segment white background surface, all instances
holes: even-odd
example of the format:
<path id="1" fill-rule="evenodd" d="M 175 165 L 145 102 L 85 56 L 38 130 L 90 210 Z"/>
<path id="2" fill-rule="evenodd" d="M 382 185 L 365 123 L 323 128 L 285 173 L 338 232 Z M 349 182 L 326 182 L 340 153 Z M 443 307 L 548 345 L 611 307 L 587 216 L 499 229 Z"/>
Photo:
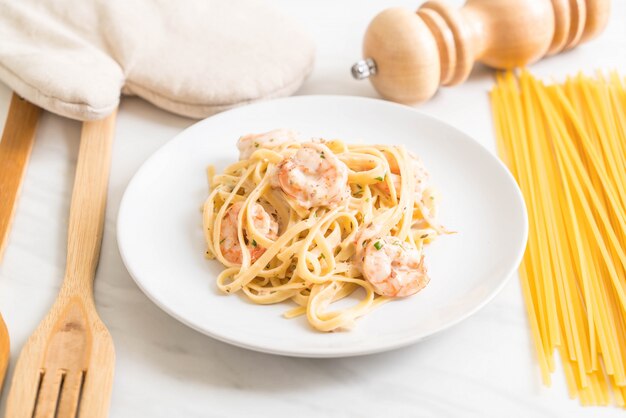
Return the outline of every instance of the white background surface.
<path id="1" fill-rule="evenodd" d="M 542 387 L 519 287 L 516 276 L 488 306 L 459 325 L 417 345 L 384 354 L 336 360 L 294 359 L 256 353 L 222 344 L 193 331 L 162 312 L 143 295 L 126 272 L 119 255 L 115 239 L 115 224 L 120 198 L 133 173 L 152 152 L 194 121 L 168 114 L 135 97 L 122 100 L 118 120 L 102 254 L 96 280 L 96 299 L 99 312 L 113 335 L 117 354 L 116 372 L 111 405 L 111 417 L 356 416 L 491 416 L 496 417 L 623 416 L 624 411 L 616 408 L 584 408 L 568 398 L 560 369 L 553 375 L 554 383 L 551 389 Z M 20 348 L 52 304 L 64 273 L 67 219 L 81 124 L 46 113 L 42 118 L 5 257 L 0 269 L 0 308 L 11 333 L 13 365 Z M 348 94 L 376 97 L 369 83 L 352 81 L 348 67 L 360 56 L 361 38 L 368 23 L 377 12 L 393 4 L 416 8 L 418 2 L 406 1 L 273 1 L 300 20 L 313 34 L 318 44 L 317 66 L 298 94 Z M 487 93 L 493 83 L 492 72 L 479 65 L 465 84 L 440 91 L 438 95 L 418 109 L 453 124 L 493 150 L 493 135 Z M 558 79 L 581 70 L 616 69 L 626 75 L 626 2 L 615 0 L 610 25 L 601 37 L 568 53 L 532 65 L 533 73 Z M 0 117 L 2 126 L 10 98 L 10 90 L 0 83 Z M 7 391 L 5 387 L 0 407 L 4 411 Z"/>

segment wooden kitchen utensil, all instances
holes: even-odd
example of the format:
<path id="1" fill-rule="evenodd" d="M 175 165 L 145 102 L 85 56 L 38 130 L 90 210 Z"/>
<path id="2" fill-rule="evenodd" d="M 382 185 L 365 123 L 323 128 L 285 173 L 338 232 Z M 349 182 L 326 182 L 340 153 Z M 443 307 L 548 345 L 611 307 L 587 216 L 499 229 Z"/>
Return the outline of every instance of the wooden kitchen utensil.
<path id="1" fill-rule="evenodd" d="M 12 97 L 0 145 L 0 262 L 2 259 L 21 186 L 27 164 L 31 153 L 38 121 L 41 109 L 27 101 L 22 99 L 14 93 Z"/>
<path id="2" fill-rule="evenodd" d="M 0 391 L 1 391 L 3 384 L 6 371 L 9 362 L 10 354 L 10 340 L 7 328 L 1 315 L 0 316 Z"/>
<path id="3" fill-rule="evenodd" d="M 81 417 L 98 418 L 107 416 L 114 366 L 114 350 L 111 336 L 96 312 L 93 296 L 93 281 L 98 261 L 103 229 L 107 188 L 115 121 L 115 112 L 104 120 L 84 122 L 82 132 L 69 219 L 67 261 L 64 281 L 55 304 L 23 348 L 17 363 L 8 398 L 6 417 L 60 418 Z"/>
<path id="4" fill-rule="evenodd" d="M 38 120 L 41 109 L 13 94 L 0 143 L 0 262 L 2 259 L 22 182 L 33 144 Z M 10 338 L 4 320 L 0 314 L 0 390 L 2 387 L 10 355 Z"/>
<path id="5" fill-rule="evenodd" d="M 489 66 L 500 69 L 508 69 L 532 63 L 547 55 L 555 54 L 587 41 L 599 34 L 606 26 L 610 9 L 610 0 L 470 0 L 459 10 L 437 0 L 425 2 L 416 12 L 401 8 L 387 9 L 375 17 L 367 29 L 363 43 L 363 54 L 365 58 L 352 67 L 352 75 L 358 79 L 369 78 L 376 90 L 385 98 L 402 103 L 413 104 L 427 100 L 434 95 L 440 85 L 449 86 L 458 84 L 466 80 L 475 62 L 479 61 Z"/>

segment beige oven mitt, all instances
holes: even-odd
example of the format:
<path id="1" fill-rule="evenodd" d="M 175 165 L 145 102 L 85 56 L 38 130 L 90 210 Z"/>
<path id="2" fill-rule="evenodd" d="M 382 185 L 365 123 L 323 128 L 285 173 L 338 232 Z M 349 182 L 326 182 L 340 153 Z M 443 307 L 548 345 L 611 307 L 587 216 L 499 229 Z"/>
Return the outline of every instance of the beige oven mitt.
<path id="1" fill-rule="evenodd" d="M 201 118 L 235 106 L 259 100 L 291 94 L 297 90 L 313 66 L 314 46 L 310 37 L 291 19 L 258 0 L 0 0 L 0 79 L 24 98 L 52 112 L 75 119 L 88 120 L 104 118 L 118 106 L 120 94 L 137 95 L 166 110 L 190 117 Z"/>

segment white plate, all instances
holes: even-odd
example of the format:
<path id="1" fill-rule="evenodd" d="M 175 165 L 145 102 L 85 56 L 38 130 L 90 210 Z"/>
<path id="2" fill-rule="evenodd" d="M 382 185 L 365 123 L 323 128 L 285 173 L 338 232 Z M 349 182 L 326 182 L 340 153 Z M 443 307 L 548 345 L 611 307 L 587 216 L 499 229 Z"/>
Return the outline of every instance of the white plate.
<path id="1" fill-rule="evenodd" d="M 409 344 L 449 327 L 474 313 L 492 299 L 520 263 L 527 239 L 527 217 L 522 196 L 512 176 L 497 158 L 465 134 L 443 122 L 421 114 L 410 108 L 377 100 L 336 96 L 301 96 L 255 104 L 219 114 L 195 124 L 157 151 L 137 172 L 124 194 L 118 218 L 118 243 L 124 263 L 139 286 L 154 303 L 185 324 L 214 338 L 242 347 L 275 354 L 309 357 L 338 357 L 380 352 Z M 458 234 L 441 237 L 427 249 L 426 258 L 431 278 L 430 284 L 416 296 L 386 304 L 359 320 L 355 329 L 347 332 L 321 333 L 310 328 L 304 317 L 288 320 L 281 316 L 292 305 L 288 303 L 266 306 L 254 305 L 235 295 L 221 295 L 215 286 L 215 277 L 222 268 L 218 261 L 204 259 L 205 244 L 201 226 L 201 205 L 208 195 L 205 167 L 214 163 L 219 171 L 237 159 L 236 140 L 243 133 L 267 131 L 279 127 L 293 128 L 306 135 L 341 139 L 352 142 L 402 144 L 421 157 L 442 197 L 440 219 L 444 225 Z"/>

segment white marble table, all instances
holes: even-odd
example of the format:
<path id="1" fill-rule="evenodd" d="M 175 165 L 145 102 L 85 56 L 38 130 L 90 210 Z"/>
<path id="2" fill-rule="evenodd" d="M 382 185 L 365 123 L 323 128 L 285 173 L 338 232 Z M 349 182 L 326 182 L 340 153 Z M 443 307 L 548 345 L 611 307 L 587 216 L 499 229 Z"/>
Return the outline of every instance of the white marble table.
<path id="1" fill-rule="evenodd" d="M 486 307 L 454 328 L 413 346 L 384 354 L 333 360 L 294 359 L 261 354 L 232 347 L 195 332 L 164 313 L 145 297 L 125 270 L 116 245 L 115 223 L 121 196 L 133 173 L 156 149 L 194 121 L 169 114 L 137 98 L 124 98 L 119 113 L 102 254 L 95 285 L 98 310 L 113 335 L 117 354 L 116 372 L 111 403 L 111 417 L 181 417 L 318 416 L 333 417 L 472 416 L 491 417 L 624 416 L 624 411 L 617 408 L 584 408 L 568 398 L 561 370 L 557 370 L 551 390 L 541 385 L 517 277 L 512 278 L 502 292 Z M 23 343 L 47 311 L 58 290 L 64 270 L 67 220 L 81 124 L 46 113 L 42 117 L 8 247 L 0 271 L 0 309 L 10 330 L 12 343 L 12 366 Z M 372 16 L 392 3 L 385 1 L 274 1 L 301 21 L 314 34 L 318 45 L 318 57 L 315 69 L 298 94 L 350 94 L 376 97 L 369 83 L 352 81 L 348 68 L 360 55 L 361 35 Z M 444 90 L 418 109 L 459 127 L 493 151 L 493 136 L 487 92 L 492 84 L 492 72 L 479 65 L 464 85 Z M 614 0 L 612 19 L 605 33 L 598 39 L 571 52 L 544 61 L 532 67 L 536 74 L 559 78 L 580 70 L 617 69 L 626 75 L 626 1 Z M 10 97 L 10 90 L 0 83 L 0 128 L 3 124 Z M 418 2 L 399 0 L 393 3 L 415 8 Z M 0 402 L 0 415 L 5 411 L 6 387 Z"/>

